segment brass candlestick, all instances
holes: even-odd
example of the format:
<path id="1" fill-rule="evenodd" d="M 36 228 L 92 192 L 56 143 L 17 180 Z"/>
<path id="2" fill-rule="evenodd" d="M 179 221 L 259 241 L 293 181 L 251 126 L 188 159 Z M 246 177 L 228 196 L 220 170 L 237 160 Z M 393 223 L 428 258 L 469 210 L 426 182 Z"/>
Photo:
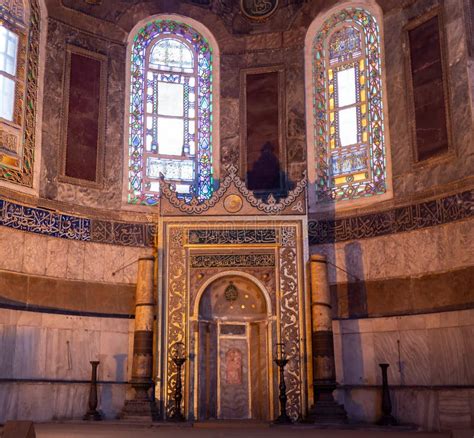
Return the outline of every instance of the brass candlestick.
<path id="1" fill-rule="evenodd" d="M 181 411 L 182 392 L 182 388 L 181 369 L 184 364 L 186 360 L 185 351 L 185 346 L 183 342 L 179 342 L 175 344 L 174 353 L 172 359 L 177 369 L 177 375 L 175 388 L 174 401 L 174 410 L 172 414 L 169 419 L 171 421 L 176 421 L 178 422 L 185 421 L 185 418 Z"/>
<path id="2" fill-rule="evenodd" d="M 274 361 L 279 368 L 280 381 L 279 386 L 280 415 L 274 422 L 274 424 L 291 424 L 292 422 L 291 418 L 288 416 L 286 407 L 287 403 L 286 386 L 284 372 L 285 367 L 289 361 L 285 349 L 285 343 L 276 343 L 276 353 L 274 359 Z"/>

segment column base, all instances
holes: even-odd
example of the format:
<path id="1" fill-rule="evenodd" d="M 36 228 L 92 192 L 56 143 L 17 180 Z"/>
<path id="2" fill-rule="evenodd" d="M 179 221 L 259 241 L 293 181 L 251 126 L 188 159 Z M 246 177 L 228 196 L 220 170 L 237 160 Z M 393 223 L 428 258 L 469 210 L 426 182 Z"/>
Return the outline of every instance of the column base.
<path id="1" fill-rule="evenodd" d="M 398 423 L 396 419 L 390 414 L 384 414 L 377 422 L 376 424 L 378 425 L 387 426 L 394 426 L 398 425 Z"/>
<path id="2" fill-rule="evenodd" d="M 119 417 L 120 419 L 132 421 L 144 421 L 142 422 L 158 421 L 160 418 L 158 410 L 154 401 L 148 400 L 138 400 L 126 400 L 124 407 Z"/>
<path id="3" fill-rule="evenodd" d="M 328 380 L 315 381 L 315 391 L 316 401 L 309 411 L 308 416 L 308 421 L 315 423 L 348 423 L 347 414 L 343 405 L 336 402 L 333 395 L 333 391 L 336 389 L 337 385 L 334 381 Z"/>
<path id="4" fill-rule="evenodd" d="M 102 415 L 96 410 L 92 410 L 94 411 L 89 411 L 83 416 L 83 420 L 86 421 L 102 421 Z"/>
<path id="5" fill-rule="evenodd" d="M 338 424 L 347 423 L 347 414 L 344 408 L 344 406 L 339 404 L 335 401 L 318 401 L 309 411 L 307 421 L 313 423 L 334 423 Z"/>

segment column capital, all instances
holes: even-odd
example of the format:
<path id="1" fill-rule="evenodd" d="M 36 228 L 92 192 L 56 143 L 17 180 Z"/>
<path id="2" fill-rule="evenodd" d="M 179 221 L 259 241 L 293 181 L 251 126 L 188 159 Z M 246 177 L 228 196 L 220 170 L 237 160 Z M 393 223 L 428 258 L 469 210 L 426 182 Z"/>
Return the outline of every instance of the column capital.
<path id="1" fill-rule="evenodd" d="M 155 259 L 155 257 L 153 256 L 142 256 L 138 258 L 139 262 L 141 260 L 145 260 L 154 261 Z"/>
<path id="2" fill-rule="evenodd" d="M 327 258 L 325 255 L 319 254 L 312 254 L 310 258 L 311 262 L 323 263 L 327 263 Z"/>

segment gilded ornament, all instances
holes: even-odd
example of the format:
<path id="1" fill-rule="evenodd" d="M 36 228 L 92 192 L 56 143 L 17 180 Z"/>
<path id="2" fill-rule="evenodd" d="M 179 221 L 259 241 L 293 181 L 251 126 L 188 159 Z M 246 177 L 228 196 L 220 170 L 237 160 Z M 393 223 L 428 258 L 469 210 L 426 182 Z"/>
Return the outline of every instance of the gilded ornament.
<path id="1" fill-rule="evenodd" d="M 271 16 L 277 9 L 279 4 L 279 0 L 241 0 L 240 5 L 242 13 L 247 17 L 253 20 L 257 20 L 258 21 L 263 20 Z"/>
<path id="2" fill-rule="evenodd" d="M 231 194 L 227 196 L 224 201 L 224 208 L 230 213 L 236 213 L 242 209 L 243 203 L 242 199 L 240 196 Z"/>
<path id="3" fill-rule="evenodd" d="M 224 292 L 225 297 L 227 301 L 232 302 L 237 300 L 238 296 L 238 290 L 236 286 L 234 285 L 232 281 L 231 281 L 229 285 L 226 288 Z"/>

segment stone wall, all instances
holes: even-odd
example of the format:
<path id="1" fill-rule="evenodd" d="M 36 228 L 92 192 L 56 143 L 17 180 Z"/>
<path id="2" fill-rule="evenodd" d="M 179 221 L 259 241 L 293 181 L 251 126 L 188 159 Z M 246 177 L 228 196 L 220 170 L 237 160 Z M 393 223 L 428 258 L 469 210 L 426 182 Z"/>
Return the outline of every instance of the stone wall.
<path id="1" fill-rule="evenodd" d="M 80 418 L 86 412 L 91 368 L 88 361 L 98 359 L 101 363 L 99 370 L 99 390 L 100 408 L 109 419 L 114 419 L 123 406 L 131 367 L 130 352 L 133 347 L 134 299 L 138 257 L 151 254 L 150 248 L 130 247 L 81 241 L 26 232 L 0 226 L 0 352 L 0 422 L 16 419 L 31 419 L 35 421 Z"/>
<path id="2" fill-rule="evenodd" d="M 310 252 L 325 254 L 328 258 L 329 279 L 333 298 L 334 317 L 342 318 L 368 316 L 377 316 L 398 315 L 465 308 L 474 306 L 473 274 L 474 246 L 473 219 L 465 220 L 415 231 L 359 240 L 312 246 Z"/>
<path id="3" fill-rule="evenodd" d="M 400 422 L 415 424 L 427 430 L 469 429 L 474 427 L 474 375 L 471 364 L 474 357 L 474 310 L 470 310 L 397 317 L 342 320 L 333 322 L 337 380 L 341 385 L 338 395 L 339 400 L 344 403 L 351 419 L 358 421 L 374 422 L 381 416 L 381 372 L 378 363 L 389 363 L 388 376 L 391 391 L 393 414 Z"/>
<path id="4" fill-rule="evenodd" d="M 4 309 L 0 308 L 0 349 L 2 353 L 0 360 L 0 423 L 10 420 L 20 420 L 47 421 L 63 419 L 81 418 L 87 410 L 91 372 L 90 360 L 99 360 L 98 376 L 99 384 L 99 408 L 108 419 L 114 419 L 123 407 L 131 366 L 130 360 L 133 336 L 133 320 L 118 318 L 96 317 L 86 317 Z"/>

